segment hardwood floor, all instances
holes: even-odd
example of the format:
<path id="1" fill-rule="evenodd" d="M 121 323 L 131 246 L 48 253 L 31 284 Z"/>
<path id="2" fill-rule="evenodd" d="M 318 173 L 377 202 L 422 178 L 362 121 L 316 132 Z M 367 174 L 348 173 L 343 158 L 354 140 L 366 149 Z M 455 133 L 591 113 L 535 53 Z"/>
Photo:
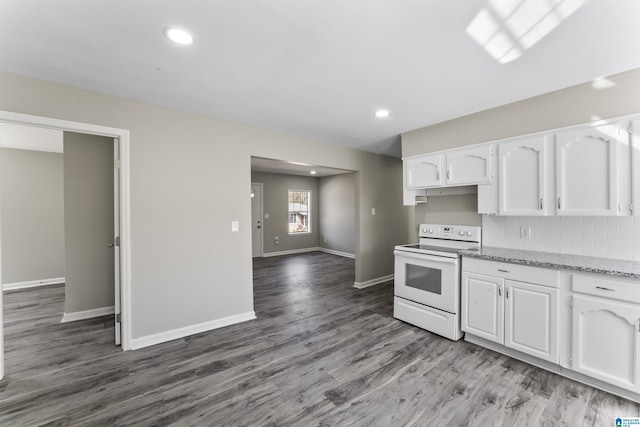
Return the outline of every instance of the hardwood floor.
<path id="1" fill-rule="evenodd" d="M 122 352 L 113 345 L 113 328 L 109 317 L 61 324 L 64 289 L 60 285 L 5 293 L 6 377 L 0 384 L 0 426 L 58 425 L 63 426 L 141 425 L 202 426 L 468 426 L 543 425 L 610 426 L 617 416 L 640 416 L 639 405 L 463 341 L 455 343 L 392 318 L 392 285 L 381 285 L 361 290 L 354 289 L 354 260 L 321 253 L 308 254 L 254 260 L 255 309 L 259 319 L 132 352 Z"/>

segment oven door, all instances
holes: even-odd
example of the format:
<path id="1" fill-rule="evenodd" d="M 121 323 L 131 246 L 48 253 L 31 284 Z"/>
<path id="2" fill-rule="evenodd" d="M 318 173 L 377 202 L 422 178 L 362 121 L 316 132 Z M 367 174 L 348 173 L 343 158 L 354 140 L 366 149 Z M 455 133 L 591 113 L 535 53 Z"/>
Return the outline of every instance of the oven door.
<path id="1" fill-rule="evenodd" d="M 396 296 L 456 314 L 459 309 L 459 259 L 401 251 L 395 251 L 394 292 Z"/>

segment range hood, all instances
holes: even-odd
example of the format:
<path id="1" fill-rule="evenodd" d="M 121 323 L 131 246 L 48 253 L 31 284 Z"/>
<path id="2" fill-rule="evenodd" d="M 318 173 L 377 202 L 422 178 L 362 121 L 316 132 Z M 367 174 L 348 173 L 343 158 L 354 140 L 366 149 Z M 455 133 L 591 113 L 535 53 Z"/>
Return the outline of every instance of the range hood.
<path id="1" fill-rule="evenodd" d="M 438 188 L 434 188 L 426 189 L 426 197 L 437 196 L 449 196 L 456 195 L 477 194 L 477 185 L 470 185 L 468 186 L 446 187 Z"/>

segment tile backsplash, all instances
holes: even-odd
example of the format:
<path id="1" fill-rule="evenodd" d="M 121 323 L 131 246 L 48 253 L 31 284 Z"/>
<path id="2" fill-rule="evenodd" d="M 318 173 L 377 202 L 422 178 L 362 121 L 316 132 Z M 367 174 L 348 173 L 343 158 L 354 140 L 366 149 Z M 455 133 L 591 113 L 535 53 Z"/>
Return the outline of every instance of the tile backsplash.
<path id="1" fill-rule="evenodd" d="M 572 217 L 566 216 L 530 217 L 502 216 L 482 215 L 483 245 L 519 249 L 620 259 L 640 261 L 640 218 L 628 217 Z M 530 239 L 521 238 L 521 227 L 530 228 Z"/>

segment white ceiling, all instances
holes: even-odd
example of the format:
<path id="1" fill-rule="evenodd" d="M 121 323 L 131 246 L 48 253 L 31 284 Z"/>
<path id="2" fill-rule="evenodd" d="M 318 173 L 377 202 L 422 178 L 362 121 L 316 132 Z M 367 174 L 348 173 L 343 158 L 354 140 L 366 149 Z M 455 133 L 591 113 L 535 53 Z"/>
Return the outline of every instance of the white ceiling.
<path id="1" fill-rule="evenodd" d="M 497 0 L 477 1 L 415 0 L 55 0 L 0 0 L 0 70 L 16 73 L 219 118 L 277 130 L 370 151 L 400 156 L 399 133 L 640 67 L 640 0 Z M 172 24 L 192 31 L 197 42 L 187 47 L 175 45 L 164 37 L 163 30 Z M 391 109 L 391 116 L 383 121 L 372 115 L 379 108 Z"/>

